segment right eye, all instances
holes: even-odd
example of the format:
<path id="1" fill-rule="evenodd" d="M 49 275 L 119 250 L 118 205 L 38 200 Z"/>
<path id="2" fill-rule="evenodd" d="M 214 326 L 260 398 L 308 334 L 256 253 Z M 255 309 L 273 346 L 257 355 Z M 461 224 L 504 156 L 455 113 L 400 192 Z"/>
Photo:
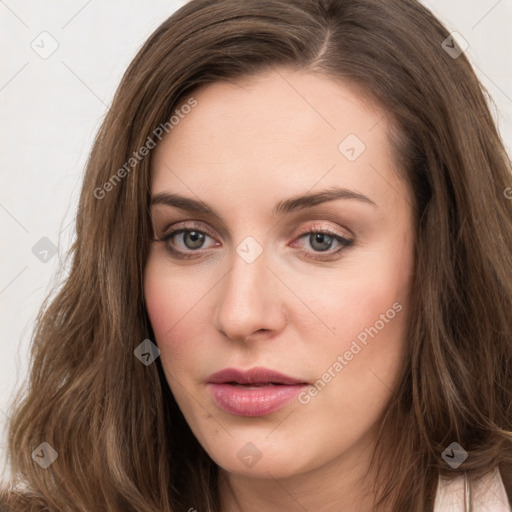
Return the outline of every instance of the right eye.
<path id="1" fill-rule="evenodd" d="M 207 233 L 192 226 L 187 228 L 174 229 L 158 240 L 166 244 L 166 248 L 173 258 L 174 257 L 181 259 L 190 259 L 199 255 L 192 254 L 203 248 L 205 242 L 207 238 L 213 238 Z M 220 245 L 217 241 L 214 246 Z"/>

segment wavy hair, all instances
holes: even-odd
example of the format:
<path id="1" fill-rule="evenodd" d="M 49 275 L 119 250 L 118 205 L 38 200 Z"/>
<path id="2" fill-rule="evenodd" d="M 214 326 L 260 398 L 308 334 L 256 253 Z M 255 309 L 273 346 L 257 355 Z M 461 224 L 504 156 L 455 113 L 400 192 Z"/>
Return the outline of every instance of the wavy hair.
<path id="1" fill-rule="evenodd" d="M 396 128 L 391 134 L 398 170 L 414 192 L 416 252 L 413 303 L 407 355 L 399 384 L 383 418 L 381 432 L 391 431 L 395 438 L 392 453 L 378 442 L 373 461 L 393 460 L 391 471 L 381 471 L 375 490 L 375 511 L 385 506 L 395 512 L 432 511 L 438 477 L 466 474 L 472 482 L 498 466 L 510 497 L 512 491 L 512 235 L 511 164 L 491 115 L 489 97 L 463 53 L 456 58 L 445 48 L 451 34 L 430 11 L 415 0 L 192 0 L 173 14 L 149 37 L 125 72 L 90 153 L 80 197 L 76 222 L 76 237 L 69 252 L 70 270 L 62 284 L 43 303 L 33 332 L 28 381 L 11 405 L 7 453 L 11 473 L 10 490 L 4 490 L 4 502 L 11 511 L 177 512 L 195 507 L 201 511 L 219 512 L 217 468 L 192 434 L 168 387 L 159 358 L 147 367 L 134 356 L 134 349 L 145 339 L 154 339 L 143 297 L 144 271 L 152 229 L 149 212 L 151 153 L 124 172 L 120 171 L 157 128 L 168 121 L 178 105 L 199 86 L 221 80 L 241 81 L 273 68 L 288 67 L 322 75 L 352 86 L 381 105 Z M 458 469 L 451 469 L 440 455 L 452 441 L 457 441 L 470 455 Z M 56 450 L 59 458 L 45 470 L 34 462 L 31 453 L 44 441 Z"/>

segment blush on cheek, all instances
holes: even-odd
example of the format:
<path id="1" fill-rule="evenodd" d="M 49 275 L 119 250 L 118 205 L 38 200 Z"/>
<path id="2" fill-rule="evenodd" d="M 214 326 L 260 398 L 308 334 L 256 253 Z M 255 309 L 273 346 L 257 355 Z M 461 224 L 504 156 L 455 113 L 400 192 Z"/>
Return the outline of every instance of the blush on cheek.
<path id="1" fill-rule="evenodd" d="M 153 287 L 151 284 L 145 284 L 145 299 L 146 309 L 155 335 L 158 336 L 157 334 L 165 331 L 166 324 L 168 329 L 171 327 L 169 315 L 168 306 L 166 303 L 166 298 L 163 294 L 159 292 L 158 288 Z"/>
<path id="2" fill-rule="evenodd" d="M 197 324 L 194 320 L 193 311 L 185 306 L 183 301 L 175 300 L 165 287 L 159 281 L 153 282 L 147 280 L 145 287 L 146 307 L 155 338 L 155 342 L 161 351 L 162 363 L 165 371 L 173 374 L 188 367 L 188 362 L 193 362 L 198 353 L 201 353 L 201 347 L 194 347 L 195 340 L 205 339 L 197 331 Z"/>
<path id="3" fill-rule="evenodd" d="M 173 300 L 172 295 L 166 287 L 157 279 L 153 279 L 146 277 L 144 287 L 146 308 L 155 338 L 154 342 L 156 343 L 162 352 L 165 352 L 172 339 L 176 339 L 176 331 L 179 327 L 179 321 L 185 313 L 180 311 L 179 306 L 179 301 Z"/>

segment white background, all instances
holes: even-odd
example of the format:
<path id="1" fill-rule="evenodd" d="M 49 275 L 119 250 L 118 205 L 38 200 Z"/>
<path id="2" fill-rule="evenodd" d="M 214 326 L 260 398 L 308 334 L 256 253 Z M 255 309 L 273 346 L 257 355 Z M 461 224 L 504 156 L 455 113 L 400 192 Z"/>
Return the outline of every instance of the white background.
<path id="1" fill-rule="evenodd" d="M 4 456 L 3 446 L 7 407 L 15 387 L 22 385 L 27 375 L 30 337 L 39 306 L 52 285 L 59 262 L 69 247 L 73 236 L 73 223 L 81 179 L 93 138 L 106 112 L 123 72 L 144 41 L 171 13 L 186 2 L 179 1 L 74 0 L 70 1 L 0 0 L 0 42 L 3 56 L 0 72 L 0 150 L 1 164 L 0 213 L 0 242 L 2 262 L 0 269 L 0 467 Z M 507 148 L 511 155 L 512 128 L 512 0 L 430 0 L 423 2 L 453 31 L 459 32 L 470 45 L 466 52 L 483 84 L 487 87 L 497 107 L 494 114 Z M 45 236 L 58 247 L 57 255 L 44 264 L 32 253 L 32 247 Z M 57 50 L 45 60 L 31 48 L 45 38 L 45 49 L 50 48 L 51 40 L 40 34 L 46 30 L 58 44 Z"/>

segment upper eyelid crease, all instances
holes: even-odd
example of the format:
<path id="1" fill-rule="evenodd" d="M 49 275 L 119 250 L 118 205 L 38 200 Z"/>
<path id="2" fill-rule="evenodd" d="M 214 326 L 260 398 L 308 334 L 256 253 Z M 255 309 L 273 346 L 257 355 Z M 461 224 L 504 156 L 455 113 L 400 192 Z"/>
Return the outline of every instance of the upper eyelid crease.
<path id="1" fill-rule="evenodd" d="M 274 216 L 282 215 L 307 208 L 315 206 L 322 203 L 338 199 L 349 199 L 361 201 L 372 206 L 377 207 L 376 203 L 366 196 L 357 192 L 338 187 L 331 188 L 318 192 L 290 198 L 279 202 L 275 206 L 272 212 Z M 155 195 L 151 198 L 151 206 L 162 204 L 175 207 L 184 211 L 207 214 L 222 222 L 222 217 L 212 208 L 204 202 L 182 196 L 177 194 L 163 192 Z"/>
<path id="2" fill-rule="evenodd" d="M 345 250 L 354 246 L 355 240 L 349 237 L 331 232 L 328 230 L 323 230 L 320 228 L 311 228 L 310 230 L 300 233 L 297 240 L 313 233 L 321 233 L 326 234 L 337 242 L 341 247 L 333 251 L 329 251 L 325 253 L 325 257 L 327 258 L 335 256 Z M 200 229 L 197 229 L 193 226 L 188 227 L 184 226 L 184 227 L 172 230 L 161 238 L 156 239 L 153 241 L 162 242 L 166 242 L 178 235 L 187 232 L 197 231 L 202 233 L 213 240 L 215 240 L 208 232 Z M 176 254 L 188 254 L 190 255 L 196 253 L 199 257 L 202 251 L 194 251 L 188 252 L 177 249 L 173 249 L 169 252 Z M 321 261 L 322 257 L 312 257 L 313 260 Z M 311 251 L 321 256 L 322 252 Z M 184 257 L 180 259 L 190 259 L 192 258 Z"/>

